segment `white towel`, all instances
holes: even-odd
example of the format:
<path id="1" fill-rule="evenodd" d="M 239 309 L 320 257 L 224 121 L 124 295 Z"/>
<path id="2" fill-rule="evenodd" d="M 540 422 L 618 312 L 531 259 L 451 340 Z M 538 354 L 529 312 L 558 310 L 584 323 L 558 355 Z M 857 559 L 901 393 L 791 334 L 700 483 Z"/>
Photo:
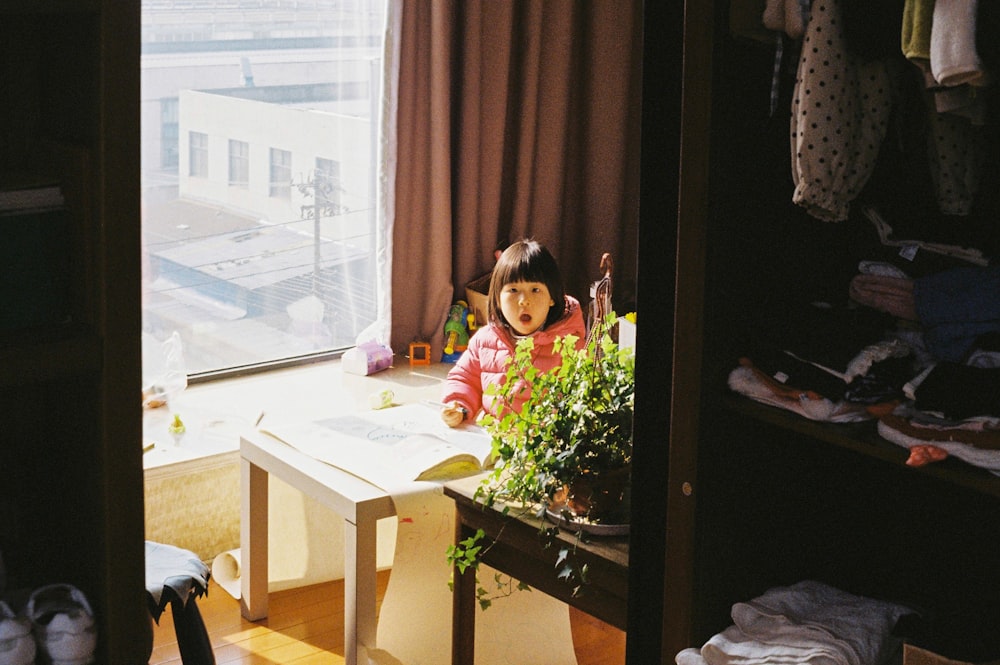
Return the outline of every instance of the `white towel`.
<path id="1" fill-rule="evenodd" d="M 738 626 L 732 625 L 722 632 L 713 636 L 702 648 L 701 653 L 705 661 L 709 665 L 848 665 L 849 661 L 843 657 L 842 653 L 828 642 L 788 636 L 773 643 L 757 640 L 743 633 Z"/>
<path id="2" fill-rule="evenodd" d="M 676 665 L 707 665 L 707 663 L 701 654 L 700 650 L 695 648 L 686 648 L 679 652 L 675 657 L 675 661 Z"/>
<path id="3" fill-rule="evenodd" d="M 818 640 L 828 639 L 831 645 L 843 648 L 848 658 L 847 662 L 859 665 L 882 662 L 887 655 L 886 651 L 898 648 L 901 644 L 889 635 L 899 617 L 911 611 L 904 606 L 854 595 L 815 581 L 807 580 L 792 586 L 776 588 L 749 602 L 734 605 L 732 615 L 735 623 L 747 634 L 758 639 L 771 641 L 813 637 Z"/>
<path id="4" fill-rule="evenodd" d="M 976 49 L 975 36 L 976 28 L 977 0 L 952 0 L 948 2 L 936 2 L 934 6 L 931 35 L 930 66 L 935 80 L 942 86 L 955 86 L 967 83 L 971 85 L 982 86 L 988 84 L 987 77 Z"/>
<path id="5" fill-rule="evenodd" d="M 890 634 L 899 617 L 911 612 L 905 606 L 853 595 L 818 582 L 807 580 L 791 586 L 775 588 L 748 602 L 734 604 L 732 611 L 734 625 L 714 636 L 702 647 L 701 654 L 708 665 L 762 665 L 766 664 L 853 665 L 871 665 L 884 662 L 900 648 L 901 642 Z"/>

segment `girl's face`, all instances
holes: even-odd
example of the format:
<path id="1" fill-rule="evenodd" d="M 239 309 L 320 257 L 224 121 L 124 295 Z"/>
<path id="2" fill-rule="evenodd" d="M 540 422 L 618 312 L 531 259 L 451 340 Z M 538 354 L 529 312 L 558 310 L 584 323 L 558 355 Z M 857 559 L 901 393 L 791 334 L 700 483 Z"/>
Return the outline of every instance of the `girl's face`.
<path id="1" fill-rule="evenodd" d="M 545 284 L 541 282 L 512 282 L 504 285 L 501 291 L 500 298 L 501 311 L 505 319 L 519 335 L 529 335 L 540 329 L 544 324 L 550 308 L 554 303 Z"/>

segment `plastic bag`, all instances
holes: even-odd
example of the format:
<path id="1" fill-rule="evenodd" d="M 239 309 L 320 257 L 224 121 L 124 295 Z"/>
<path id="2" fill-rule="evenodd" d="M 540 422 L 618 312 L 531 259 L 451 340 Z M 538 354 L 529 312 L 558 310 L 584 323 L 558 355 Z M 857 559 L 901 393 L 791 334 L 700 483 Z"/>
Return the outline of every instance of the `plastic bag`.
<path id="1" fill-rule="evenodd" d="M 143 334 L 143 407 L 154 408 L 165 405 L 186 389 L 188 383 L 181 338 L 179 332 L 175 331 L 167 339 L 161 342 L 151 335 Z"/>

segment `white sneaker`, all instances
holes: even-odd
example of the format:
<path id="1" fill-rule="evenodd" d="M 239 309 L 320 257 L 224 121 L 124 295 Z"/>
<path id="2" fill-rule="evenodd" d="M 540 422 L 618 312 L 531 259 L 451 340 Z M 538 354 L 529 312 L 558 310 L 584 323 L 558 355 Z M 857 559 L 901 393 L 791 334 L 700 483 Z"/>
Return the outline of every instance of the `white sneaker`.
<path id="1" fill-rule="evenodd" d="M 32 634 L 30 621 L 25 617 L 18 617 L 5 602 L 0 601 L 0 665 L 35 665 L 36 646 Z"/>
<path id="2" fill-rule="evenodd" d="M 97 638 L 93 612 L 84 594 L 76 588 L 67 584 L 54 584 L 36 589 L 29 598 L 26 612 L 33 626 L 40 657 L 40 665 L 87 665 L 93 661 Z"/>

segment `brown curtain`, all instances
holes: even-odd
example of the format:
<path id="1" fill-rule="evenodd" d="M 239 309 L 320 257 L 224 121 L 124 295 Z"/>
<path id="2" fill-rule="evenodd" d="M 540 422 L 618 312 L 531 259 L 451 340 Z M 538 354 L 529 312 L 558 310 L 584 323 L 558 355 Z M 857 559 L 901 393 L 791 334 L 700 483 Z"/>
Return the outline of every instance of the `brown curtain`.
<path id="1" fill-rule="evenodd" d="M 560 263 L 568 292 L 588 304 L 590 283 L 599 278 L 600 255 L 610 251 L 615 262 L 615 307 L 620 313 L 633 308 L 636 261 L 641 63 L 641 0 L 402 0 L 394 221 L 392 239 L 392 346 L 404 352 L 412 340 L 431 341 L 433 357 L 439 358 L 447 310 L 455 299 L 464 297 L 464 283 L 492 269 L 494 249 L 499 242 L 532 236 L 549 247 Z"/>

